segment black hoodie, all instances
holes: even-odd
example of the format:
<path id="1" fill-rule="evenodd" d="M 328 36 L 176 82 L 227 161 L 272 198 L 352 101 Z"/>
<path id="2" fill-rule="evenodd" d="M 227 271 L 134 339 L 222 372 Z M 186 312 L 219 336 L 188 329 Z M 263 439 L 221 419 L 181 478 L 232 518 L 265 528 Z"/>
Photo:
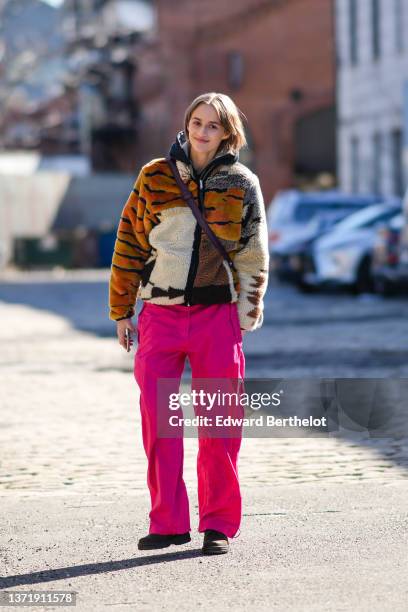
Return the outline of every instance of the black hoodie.
<path id="1" fill-rule="evenodd" d="M 189 166 L 192 177 L 198 179 L 207 175 L 210 170 L 220 164 L 232 164 L 239 160 L 239 154 L 228 151 L 221 145 L 215 156 L 210 161 L 200 172 L 196 171 L 192 163 L 190 155 L 190 144 L 187 139 L 184 130 L 180 130 L 177 134 L 176 139 L 169 150 L 169 154 L 173 159 L 181 161 Z"/>

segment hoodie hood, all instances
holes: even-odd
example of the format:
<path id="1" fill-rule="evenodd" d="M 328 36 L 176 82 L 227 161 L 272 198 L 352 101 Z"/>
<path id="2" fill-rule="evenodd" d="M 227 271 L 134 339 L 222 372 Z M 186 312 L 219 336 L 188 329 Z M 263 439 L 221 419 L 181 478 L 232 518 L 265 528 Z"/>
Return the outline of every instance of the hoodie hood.
<path id="1" fill-rule="evenodd" d="M 169 156 L 187 165 L 190 169 L 191 174 L 194 175 L 194 169 L 190 158 L 189 149 L 189 143 L 185 135 L 184 130 L 180 130 L 177 134 L 175 142 L 172 145 L 169 151 Z M 239 154 L 228 151 L 224 148 L 221 148 L 210 162 L 203 168 L 199 174 L 200 175 L 211 166 L 215 166 L 222 163 L 225 164 L 231 164 L 239 160 Z"/>

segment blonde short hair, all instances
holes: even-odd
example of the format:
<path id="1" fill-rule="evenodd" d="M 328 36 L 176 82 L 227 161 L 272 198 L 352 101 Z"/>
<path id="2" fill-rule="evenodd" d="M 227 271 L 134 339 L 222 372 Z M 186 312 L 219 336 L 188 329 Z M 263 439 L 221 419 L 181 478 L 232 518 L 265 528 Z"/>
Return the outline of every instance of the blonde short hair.
<path id="1" fill-rule="evenodd" d="M 241 117 L 247 118 L 229 96 L 221 93 L 211 92 L 202 94 L 195 98 L 188 107 L 185 112 L 184 119 L 184 131 L 187 139 L 188 137 L 188 124 L 192 114 L 197 107 L 202 103 L 211 104 L 217 112 L 221 124 L 229 135 L 228 139 L 223 140 L 220 146 L 237 153 L 243 147 L 247 145 L 243 123 Z"/>

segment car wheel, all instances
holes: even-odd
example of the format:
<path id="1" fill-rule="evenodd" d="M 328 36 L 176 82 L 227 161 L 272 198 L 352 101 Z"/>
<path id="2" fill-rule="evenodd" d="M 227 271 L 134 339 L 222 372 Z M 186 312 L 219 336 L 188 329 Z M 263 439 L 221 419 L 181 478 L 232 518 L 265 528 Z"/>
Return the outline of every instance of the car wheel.
<path id="1" fill-rule="evenodd" d="M 319 289 L 316 285 L 311 284 L 307 283 L 304 279 L 300 279 L 296 284 L 297 287 L 301 292 L 306 294 L 317 293 Z"/>
<path id="2" fill-rule="evenodd" d="M 358 294 L 365 293 L 369 293 L 374 291 L 372 274 L 371 273 L 371 258 L 366 256 L 362 260 L 359 265 L 357 272 L 356 279 L 353 288 L 353 293 Z"/>
<path id="3" fill-rule="evenodd" d="M 384 297 L 390 297 L 396 295 L 396 286 L 385 278 L 381 277 L 374 277 L 374 282 L 373 280 L 375 294 L 376 293 Z"/>

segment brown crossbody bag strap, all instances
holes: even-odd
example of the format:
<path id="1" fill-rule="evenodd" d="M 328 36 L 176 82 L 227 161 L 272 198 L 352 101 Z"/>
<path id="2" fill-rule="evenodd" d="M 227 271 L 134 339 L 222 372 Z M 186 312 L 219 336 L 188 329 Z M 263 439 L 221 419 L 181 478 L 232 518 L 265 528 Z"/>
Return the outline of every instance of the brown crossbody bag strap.
<path id="1" fill-rule="evenodd" d="M 201 227 L 206 233 L 214 246 L 220 253 L 232 270 L 236 271 L 234 264 L 224 247 L 208 225 L 204 217 L 195 202 L 192 194 L 181 178 L 176 164 L 172 158 L 166 156 L 166 159 L 172 171 L 172 173 L 177 183 L 181 190 L 182 196 L 190 208 L 194 216 Z"/>

